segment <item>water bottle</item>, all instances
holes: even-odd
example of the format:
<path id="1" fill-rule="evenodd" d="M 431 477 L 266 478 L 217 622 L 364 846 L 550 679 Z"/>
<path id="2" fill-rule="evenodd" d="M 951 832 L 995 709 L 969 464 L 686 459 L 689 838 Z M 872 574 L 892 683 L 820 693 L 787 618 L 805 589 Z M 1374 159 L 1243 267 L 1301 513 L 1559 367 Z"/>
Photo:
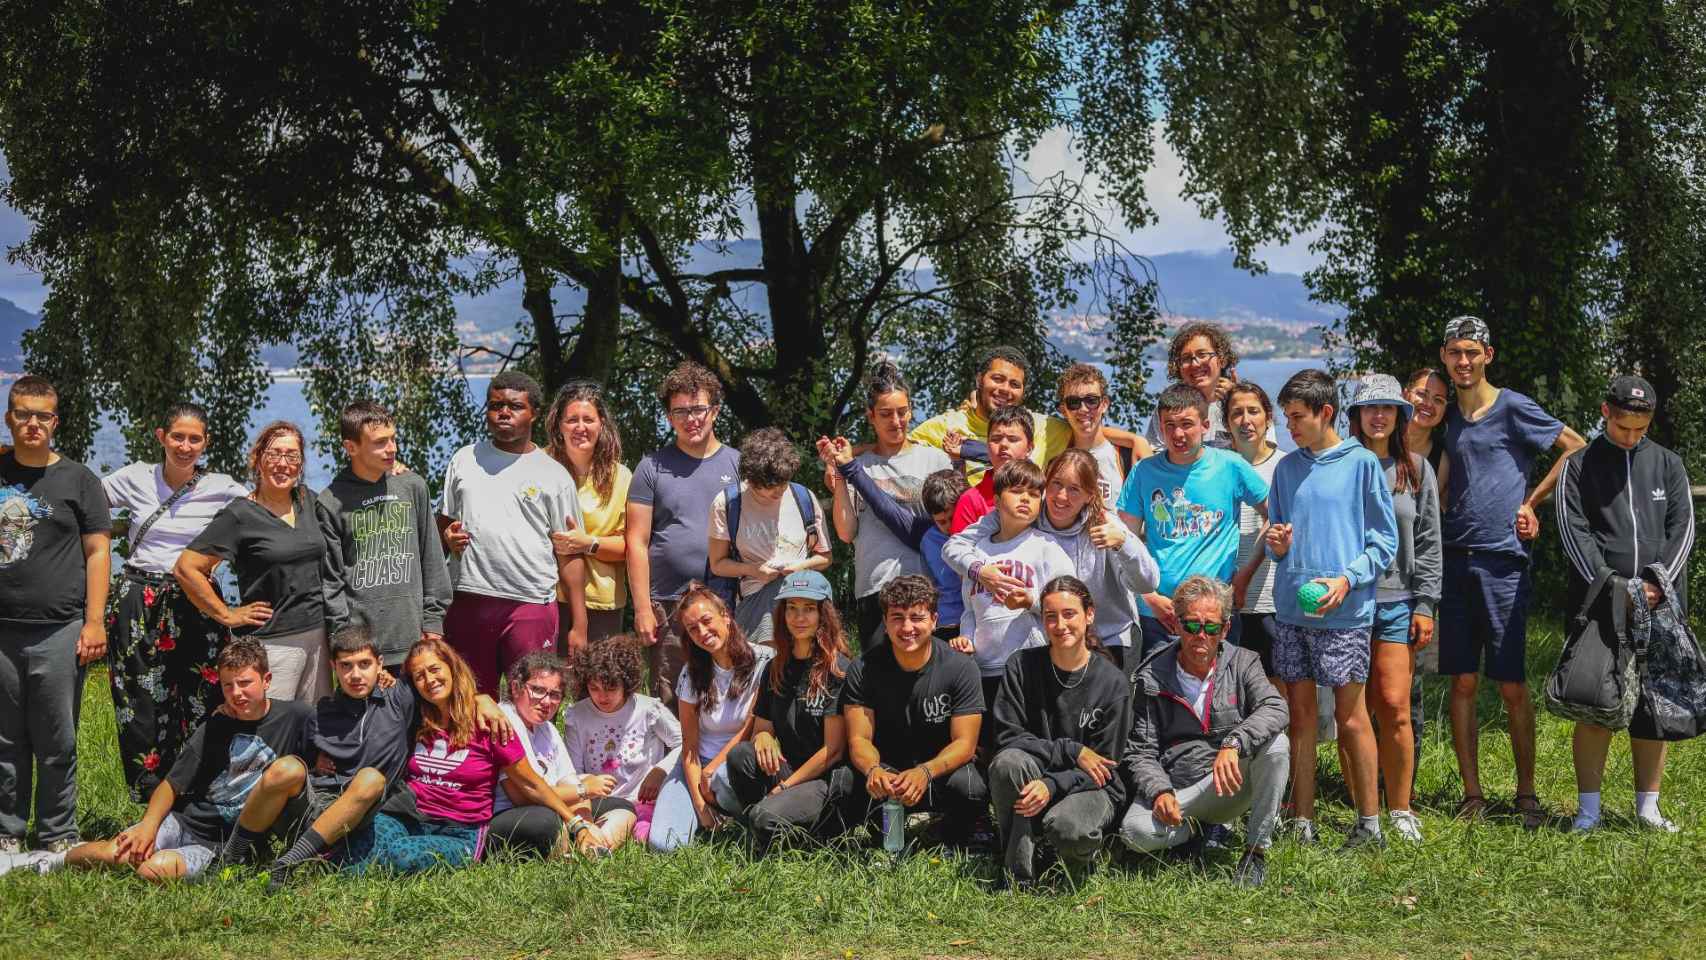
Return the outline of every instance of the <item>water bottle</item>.
<path id="1" fill-rule="evenodd" d="M 883 850 L 892 855 L 899 855 L 905 848 L 906 809 L 898 799 L 890 797 L 883 803 Z"/>

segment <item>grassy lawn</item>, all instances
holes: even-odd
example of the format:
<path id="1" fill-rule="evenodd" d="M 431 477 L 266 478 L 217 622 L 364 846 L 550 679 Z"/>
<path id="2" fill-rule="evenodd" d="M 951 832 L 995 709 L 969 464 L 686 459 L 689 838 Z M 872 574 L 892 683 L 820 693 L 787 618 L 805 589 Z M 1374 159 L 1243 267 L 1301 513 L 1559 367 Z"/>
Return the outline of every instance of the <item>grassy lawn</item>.
<path id="1" fill-rule="evenodd" d="M 1559 816 L 1553 827 L 1528 835 L 1507 814 L 1471 827 L 1449 819 L 1459 793 L 1443 713 L 1444 687 L 1435 681 L 1428 688 L 1429 725 L 1419 779 L 1426 844 L 1351 857 L 1333 852 L 1351 819 L 1330 747 L 1323 748 L 1325 842 L 1315 850 L 1277 843 L 1266 890 L 1249 894 L 1226 883 L 1236 855 L 1214 860 L 1206 877 L 1151 860 L 1105 868 L 1076 890 L 1062 883 L 1052 895 L 1021 897 L 987 892 L 993 861 L 928 850 L 892 868 L 856 846 L 751 861 L 736 843 L 719 841 L 660 858 L 629 846 L 604 863 L 488 863 L 464 871 L 388 881 L 316 875 L 269 899 L 252 873 L 156 890 L 129 876 L 62 873 L 0 877 L 0 956 L 9 957 L 489 957 L 1009 956 L 1274 957 L 1680 957 L 1706 954 L 1697 941 L 1706 928 L 1706 752 L 1692 742 L 1674 749 L 1663 802 L 1684 833 L 1667 837 L 1633 829 L 1628 744 L 1614 746 L 1605 798 L 1609 828 L 1584 839 L 1562 833 L 1574 805 L 1568 725 L 1542 714 L 1539 794 Z M 138 815 L 123 791 L 104 674 L 92 675 L 84 708 L 81 823 L 85 836 L 108 835 Z M 1483 701 L 1482 758 L 1487 789 L 1508 814 L 1513 781 L 1504 729 L 1490 693 Z M 1536 677 L 1556 658 L 1557 632 L 1536 632 L 1533 658 Z"/>

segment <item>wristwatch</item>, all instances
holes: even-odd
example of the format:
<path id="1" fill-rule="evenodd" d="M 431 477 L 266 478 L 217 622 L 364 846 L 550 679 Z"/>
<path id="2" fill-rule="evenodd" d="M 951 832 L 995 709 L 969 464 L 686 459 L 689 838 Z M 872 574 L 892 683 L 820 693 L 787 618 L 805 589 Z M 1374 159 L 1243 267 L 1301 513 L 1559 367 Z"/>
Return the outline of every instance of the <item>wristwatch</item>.
<path id="1" fill-rule="evenodd" d="M 1236 734 L 1228 734 L 1222 741 L 1220 745 L 1220 749 L 1225 750 L 1229 749 L 1241 753 L 1241 742 L 1239 738 Z"/>

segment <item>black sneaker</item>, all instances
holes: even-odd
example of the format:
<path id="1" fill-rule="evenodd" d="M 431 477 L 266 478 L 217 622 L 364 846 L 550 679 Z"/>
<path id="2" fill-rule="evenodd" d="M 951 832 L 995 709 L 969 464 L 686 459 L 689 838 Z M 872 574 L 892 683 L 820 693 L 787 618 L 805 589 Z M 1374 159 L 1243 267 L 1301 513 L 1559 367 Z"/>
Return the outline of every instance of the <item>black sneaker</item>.
<path id="1" fill-rule="evenodd" d="M 1206 827 L 1204 834 L 1204 843 L 1207 849 L 1212 850 L 1229 849 L 1232 845 L 1232 830 L 1227 824 L 1211 824 Z"/>
<path id="2" fill-rule="evenodd" d="M 1350 852 L 1363 848 L 1382 849 L 1387 845 L 1384 834 L 1364 826 L 1359 822 L 1352 830 L 1341 847 L 1340 852 Z"/>
<path id="3" fill-rule="evenodd" d="M 1258 850 L 1246 850 L 1234 871 L 1233 881 L 1235 885 L 1245 888 L 1254 889 L 1264 885 L 1267 874 L 1267 868 L 1265 854 Z"/>

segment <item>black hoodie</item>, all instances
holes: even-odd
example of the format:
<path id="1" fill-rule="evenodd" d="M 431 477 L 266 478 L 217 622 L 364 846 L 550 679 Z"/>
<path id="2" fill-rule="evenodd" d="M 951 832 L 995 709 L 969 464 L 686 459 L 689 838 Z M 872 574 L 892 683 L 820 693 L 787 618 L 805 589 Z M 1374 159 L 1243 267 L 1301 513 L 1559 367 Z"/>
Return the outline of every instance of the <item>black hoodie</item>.
<path id="1" fill-rule="evenodd" d="M 1606 568 L 1621 582 L 1637 576 L 1646 567 L 1657 564 L 1670 580 L 1660 587 L 1674 594 L 1679 609 L 1686 610 L 1687 590 L 1686 566 L 1695 533 L 1690 483 L 1680 456 L 1644 437 L 1633 449 L 1624 449 L 1601 435 L 1567 459 L 1554 499 L 1564 549 L 1571 566 L 1571 610 L 1578 609 L 1589 587 Z"/>

